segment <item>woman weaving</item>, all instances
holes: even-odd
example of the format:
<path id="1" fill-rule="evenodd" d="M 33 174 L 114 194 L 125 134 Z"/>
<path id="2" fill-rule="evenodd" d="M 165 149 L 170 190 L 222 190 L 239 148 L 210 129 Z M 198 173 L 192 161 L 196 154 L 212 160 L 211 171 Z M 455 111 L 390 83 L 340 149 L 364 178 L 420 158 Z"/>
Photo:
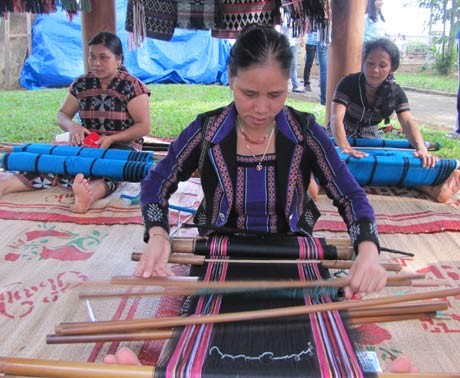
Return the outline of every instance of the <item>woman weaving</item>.
<path id="1" fill-rule="evenodd" d="M 322 127 L 316 123 L 312 115 L 299 112 L 285 105 L 288 89 L 290 62 L 292 57 L 289 43 L 285 36 L 270 28 L 253 26 L 241 33 L 231 51 L 229 65 L 229 81 L 235 101 L 228 106 L 198 116 L 171 145 L 166 158 L 161 161 L 141 183 L 141 203 L 145 226 L 145 238 L 148 244 L 135 274 L 142 277 L 172 275 L 167 265 L 170 250 L 167 209 L 169 195 L 176 189 L 179 181 L 188 179 L 198 167 L 200 172 L 205 199 L 197 214 L 198 225 L 222 227 L 243 233 L 247 230 L 268 233 L 307 235 L 311 234 L 317 211 L 307 191 L 311 171 L 318 177 L 344 218 L 354 246 L 358 254 L 350 272 L 351 284 L 346 290 L 346 296 L 350 298 L 353 292 L 371 292 L 383 289 L 388 275 L 379 263 L 378 238 L 373 211 L 363 191 L 351 176 Z M 108 363 L 137 364 L 138 360 L 131 350 L 123 348 L 115 355 L 107 355 L 104 361 Z M 206 230 L 212 227 L 204 227 L 200 230 Z M 407 366 L 401 370 L 409 371 Z"/>
<path id="2" fill-rule="evenodd" d="M 57 122 L 61 128 L 69 133 L 69 144 L 73 146 L 82 145 L 86 136 L 93 132 L 99 133 L 100 137 L 95 143 L 99 148 L 141 149 L 142 138 L 150 132 L 149 102 L 148 97 L 150 93 L 147 87 L 139 80 L 127 72 L 123 65 L 123 51 L 122 44 L 118 36 L 108 32 L 100 32 L 89 41 L 89 62 L 90 72 L 77 78 L 70 86 L 70 91 L 57 113 Z M 71 186 L 75 196 L 75 202 L 72 207 L 73 212 L 86 213 L 95 202 L 111 194 L 117 188 L 117 182 L 110 179 L 86 179 L 81 173 L 70 179 L 53 175 L 38 175 L 30 171 L 29 173 L 12 174 L 0 181 L 0 197 L 10 193 L 29 191 L 46 188 L 56 185 Z M 76 123 L 72 118 L 78 113 L 83 124 Z"/>
<path id="3" fill-rule="evenodd" d="M 420 159 L 423 167 L 427 169 L 433 169 L 438 164 L 438 158 L 430 154 L 426 147 L 422 136 L 411 114 L 407 97 L 403 90 L 394 81 L 393 74 L 399 66 L 399 50 L 394 43 L 386 39 L 379 39 L 365 43 L 364 47 L 362 72 L 351 74 L 343 78 L 339 83 L 334 94 L 331 109 L 331 119 L 328 128 L 328 133 L 335 138 L 335 142 L 342 152 L 356 158 L 366 157 L 366 153 L 352 147 L 347 138 L 381 139 L 378 126 L 384 118 L 387 123 L 391 114 L 395 112 L 405 134 L 411 144 L 415 149 L 414 156 Z M 456 168 L 444 181 L 437 185 L 429 186 L 430 185 L 417 186 L 416 188 L 430 195 L 438 202 L 446 202 L 460 190 L 460 171 Z"/>
<path id="4" fill-rule="evenodd" d="M 187 180 L 196 169 L 200 170 L 204 199 L 195 218 L 199 226 L 230 228 L 242 233 L 246 230 L 265 233 L 310 235 L 319 213 L 307 192 L 311 171 L 318 177 L 337 207 L 346 223 L 357 257 L 351 271 L 351 285 L 345 290 L 349 298 L 353 292 L 370 292 L 382 289 L 386 281 L 386 273 L 379 263 L 378 238 L 373 210 L 369 204 L 364 192 L 350 175 L 345 165 L 340 159 L 324 130 L 310 114 L 299 112 L 285 105 L 288 89 L 289 70 L 292 54 L 287 39 L 272 28 L 253 27 L 241 33 L 231 51 L 229 63 L 229 84 L 234 96 L 234 102 L 228 106 L 199 115 L 179 136 L 170 147 L 166 158 L 159 162 L 141 184 L 141 204 L 145 227 L 145 240 L 148 244 L 135 274 L 143 277 L 171 275 L 167 263 L 170 250 L 168 231 L 168 198 L 177 188 L 178 182 Z"/>

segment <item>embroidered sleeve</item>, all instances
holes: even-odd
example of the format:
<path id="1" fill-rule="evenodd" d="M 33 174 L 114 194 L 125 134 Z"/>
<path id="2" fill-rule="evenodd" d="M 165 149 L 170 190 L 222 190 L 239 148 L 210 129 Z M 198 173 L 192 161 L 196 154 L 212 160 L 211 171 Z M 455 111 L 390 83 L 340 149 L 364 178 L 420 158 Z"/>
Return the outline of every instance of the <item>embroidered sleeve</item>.
<path id="1" fill-rule="evenodd" d="M 201 143 L 201 123 L 200 118 L 198 118 L 187 127 L 169 147 L 167 156 L 158 162 L 141 182 L 141 187 L 140 200 L 145 229 L 144 240 L 148 242 L 148 230 L 154 226 L 160 226 L 169 232 L 168 202 L 170 197 L 177 189 L 179 182 L 188 180 L 197 168 L 199 158 Z"/>
<path id="2" fill-rule="evenodd" d="M 141 207 L 143 222 L 145 227 L 144 234 L 144 241 L 148 243 L 149 237 L 149 229 L 155 226 L 159 226 L 163 228 L 169 235 L 169 225 L 168 208 L 161 205 L 157 203 L 150 203 Z"/>
<path id="3" fill-rule="evenodd" d="M 374 243 L 377 247 L 380 253 L 380 247 L 378 235 L 377 226 L 375 222 L 369 219 L 361 219 L 360 221 L 351 225 L 348 230 L 351 242 L 355 252 L 357 253 L 359 244 L 364 241 L 370 241 Z"/>

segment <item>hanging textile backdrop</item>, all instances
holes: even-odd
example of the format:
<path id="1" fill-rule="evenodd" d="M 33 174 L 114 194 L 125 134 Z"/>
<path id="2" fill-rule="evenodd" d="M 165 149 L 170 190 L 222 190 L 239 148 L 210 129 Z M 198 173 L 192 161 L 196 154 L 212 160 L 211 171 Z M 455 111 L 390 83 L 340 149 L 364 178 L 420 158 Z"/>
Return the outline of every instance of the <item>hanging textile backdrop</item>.
<path id="1" fill-rule="evenodd" d="M 127 0 L 116 0 L 116 8 L 117 34 L 123 43 L 124 63 L 130 73 L 137 77 L 145 83 L 222 84 L 226 85 L 228 81 L 226 66 L 231 44 L 226 40 L 212 38 L 210 30 L 191 30 L 177 29 L 169 42 L 147 38 L 141 47 L 135 50 L 131 50 L 128 45 L 128 34 L 125 27 Z M 46 15 L 37 15 L 32 28 L 32 53 L 27 57 L 21 72 L 20 85 L 27 89 L 36 89 L 68 86 L 75 78 L 84 73 L 82 46 L 81 17 L 76 14 L 70 22 L 64 11 Z M 59 33 L 54 32 L 59 29 Z"/>

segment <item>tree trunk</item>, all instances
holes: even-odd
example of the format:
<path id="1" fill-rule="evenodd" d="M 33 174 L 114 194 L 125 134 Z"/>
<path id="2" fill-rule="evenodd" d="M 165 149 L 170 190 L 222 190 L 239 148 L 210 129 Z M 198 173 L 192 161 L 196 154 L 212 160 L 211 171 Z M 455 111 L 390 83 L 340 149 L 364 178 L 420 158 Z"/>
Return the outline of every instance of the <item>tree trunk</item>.
<path id="1" fill-rule="evenodd" d="M 326 123 L 329 122 L 330 114 L 330 106 L 334 91 L 339 81 L 346 75 L 351 73 L 360 71 L 361 67 L 361 59 L 364 29 L 364 16 L 367 0 L 331 0 L 331 42 L 328 51 L 327 93 L 326 104 Z"/>
<path id="2" fill-rule="evenodd" d="M 92 2 L 92 8 L 90 12 L 85 11 L 81 12 L 82 28 L 82 38 L 85 72 L 88 72 L 88 43 L 93 36 L 99 32 L 107 31 L 108 32 L 116 33 L 116 17 L 115 0 L 99 0 Z"/>

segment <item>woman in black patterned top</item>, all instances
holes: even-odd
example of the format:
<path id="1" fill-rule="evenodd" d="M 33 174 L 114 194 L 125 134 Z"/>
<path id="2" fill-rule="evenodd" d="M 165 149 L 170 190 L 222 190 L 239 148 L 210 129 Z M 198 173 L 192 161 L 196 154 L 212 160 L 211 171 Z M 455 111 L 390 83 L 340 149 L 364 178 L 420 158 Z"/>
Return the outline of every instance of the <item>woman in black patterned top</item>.
<path id="1" fill-rule="evenodd" d="M 420 159 L 423 167 L 429 169 L 435 167 L 438 161 L 438 157 L 431 155 L 428 151 L 422 136 L 412 116 L 407 98 L 403 90 L 394 82 L 393 74 L 399 66 L 399 49 L 392 41 L 385 39 L 379 39 L 374 41 L 367 42 L 364 47 L 362 72 L 351 74 L 345 77 L 339 82 L 332 100 L 330 124 L 328 126 L 328 134 L 334 137 L 336 145 L 340 148 L 342 152 L 356 158 L 366 157 L 366 153 L 352 147 L 347 138 L 357 138 L 380 139 L 378 126 L 383 119 L 389 122 L 389 117 L 395 112 L 403 130 L 408 140 L 415 149 L 414 156 Z M 460 169 L 455 169 L 449 177 L 440 184 L 431 186 L 427 185 L 417 186 L 419 190 L 430 195 L 438 202 L 446 202 L 460 190 Z"/>
<path id="2" fill-rule="evenodd" d="M 57 113 L 57 122 L 63 130 L 69 132 L 69 144 L 75 146 L 81 145 L 85 137 L 95 131 L 101 137 L 94 143 L 101 148 L 141 149 L 142 143 L 142 137 L 150 133 L 149 94 L 149 89 L 138 79 L 128 73 L 123 65 L 123 51 L 120 39 L 114 34 L 107 32 L 100 32 L 89 41 L 89 62 L 90 72 L 79 77 L 71 84 L 69 93 Z M 115 181 L 108 179 L 87 179 L 81 174 L 69 179 L 50 174 L 40 175 L 33 173 L 14 173 L 0 181 L 0 197 L 10 193 L 28 191 L 47 188 L 59 184 L 66 186 L 71 186 L 75 196 L 75 202 L 72 207 L 73 211 L 81 213 L 88 211 L 94 202 L 105 197 L 113 192 L 118 185 Z M 74 116 L 78 113 L 82 124 L 75 121 Z"/>
<path id="3" fill-rule="evenodd" d="M 424 166 L 431 167 L 435 165 L 437 158 L 429 154 L 425 145 L 421 134 L 411 114 L 407 97 L 401 87 L 394 82 L 393 74 L 399 66 L 399 51 L 394 43 L 386 39 L 379 39 L 365 44 L 363 56 L 363 68 L 361 72 L 348 75 L 340 81 L 333 96 L 331 110 L 331 119 L 328 131 L 335 139 L 336 143 L 342 151 L 356 157 L 362 157 L 363 153 L 351 147 L 346 137 L 359 138 L 381 139 L 378 126 L 384 118 L 389 123 L 389 117 L 395 112 L 402 127 L 408 139 L 416 149 L 419 157 L 423 160 Z"/>

